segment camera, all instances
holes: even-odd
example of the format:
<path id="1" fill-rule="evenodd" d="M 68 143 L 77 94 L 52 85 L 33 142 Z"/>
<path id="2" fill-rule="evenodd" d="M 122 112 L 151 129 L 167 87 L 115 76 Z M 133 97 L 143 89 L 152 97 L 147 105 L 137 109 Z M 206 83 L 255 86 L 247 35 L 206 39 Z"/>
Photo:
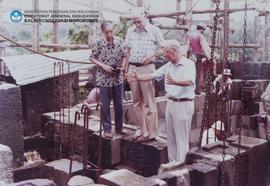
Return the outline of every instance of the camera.
<path id="1" fill-rule="evenodd" d="M 116 75 L 119 75 L 120 73 L 120 69 L 118 69 L 118 66 L 114 66 L 116 65 L 110 67 L 114 68 L 113 69 L 113 73 Z"/>

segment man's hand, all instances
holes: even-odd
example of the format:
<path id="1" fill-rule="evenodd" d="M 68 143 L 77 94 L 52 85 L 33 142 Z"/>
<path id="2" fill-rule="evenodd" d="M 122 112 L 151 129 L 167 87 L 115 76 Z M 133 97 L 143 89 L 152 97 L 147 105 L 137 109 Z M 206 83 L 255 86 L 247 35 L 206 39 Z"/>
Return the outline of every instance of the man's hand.
<path id="1" fill-rule="evenodd" d="M 150 63 L 151 63 L 151 60 L 152 62 L 154 58 L 160 56 L 164 54 L 164 49 L 159 49 L 158 51 L 147 54 L 142 61 L 143 64 L 146 65 Z"/>
<path id="2" fill-rule="evenodd" d="M 109 73 L 113 74 L 113 70 L 115 70 L 110 66 L 103 64 L 101 66 L 102 69 L 108 73 Z"/>
<path id="3" fill-rule="evenodd" d="M 130 81 L 128 82 L 133 81 L 137 81 L 137 74 L 135 73 L 126 73 L 125 78 L 126 76 L 127 81 Z"/>
<path id="4" fill-rule="evenodd" d="M 166 83 L 169 84 L 174 85 L 178 85 L 177 81 L 176 80 L 172 78 L 170 74 L 167 74 L 166 77 Z"/>
<path id="5" fill-rule="evenodd" d="M 150 63 L 151 63 L 152 59 L 153 58 L 149 55 L 148 55 L 145 57 L 144 58 L 142 61 L 143 64 L 146 65 Z"/>

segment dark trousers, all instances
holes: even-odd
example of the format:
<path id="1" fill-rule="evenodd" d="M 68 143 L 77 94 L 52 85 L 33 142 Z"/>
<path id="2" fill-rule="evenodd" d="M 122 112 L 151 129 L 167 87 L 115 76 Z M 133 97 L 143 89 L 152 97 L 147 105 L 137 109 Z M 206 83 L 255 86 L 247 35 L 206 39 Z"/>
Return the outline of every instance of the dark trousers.
<path id="1" fill-rule="evenodd" d="M 207 57 L 203 56 L 205 55 L 198 55 L 200 54 L 196 55 L 196 66 L 195 64 L 196 68 L 196 87 L 195 92 L 200 92 L 201 90 L 200 84 L 201 85 L 203 83 L 204 79 L 203 70 L 203 66 L 202 59 Z"/>
<path id="2" fill-rule="evenodd" d="M 110 105 L 112 99 L 113 101 L 115 116 L 115 129 L 117 130 L 121 130 L 123 125 L 123 84 L 119 84 L 121 85 L 110 87 L 99 87 L 100 91 L 100 98 L 102 106 L 101 112 L 102 112 L 103 127 L 105 132 L 111 132 L 111 124 Z"/>

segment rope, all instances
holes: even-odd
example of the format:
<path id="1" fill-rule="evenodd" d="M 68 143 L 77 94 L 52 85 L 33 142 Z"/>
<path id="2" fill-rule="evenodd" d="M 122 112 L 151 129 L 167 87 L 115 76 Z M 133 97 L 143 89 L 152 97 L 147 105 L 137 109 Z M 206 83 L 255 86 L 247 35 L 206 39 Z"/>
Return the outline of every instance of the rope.
<path id="1" fill-rule="evenodd" d="M 10 42 L 14 44 L 31 52 L 35 54 L 41 55 L 41 56 L 49 58 L 60 61 L 64 61 L 68 63 L 86 64 L 93 64 L 93 63 L 89 61 L 90 62 L 76 61 L 70 60 L 58 58 L 58 57 L 49 56 L 49 55 L 39 52 L 36 51 L 30 48 L 26 47 L 21 44 L 20 44 L 13 40 L 1 34 L 0 33 L 0 37 L 1 37 Z"/>

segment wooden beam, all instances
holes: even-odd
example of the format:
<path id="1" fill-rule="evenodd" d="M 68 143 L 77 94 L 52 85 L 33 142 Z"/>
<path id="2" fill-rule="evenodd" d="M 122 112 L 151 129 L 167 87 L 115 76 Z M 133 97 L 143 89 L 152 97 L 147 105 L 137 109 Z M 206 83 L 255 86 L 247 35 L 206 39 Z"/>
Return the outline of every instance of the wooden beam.
<path id="1" fill-rule="evenodd" d="M 177 12 L 170 13 L 158 14 L 152 14 L 148 15 L 148 18 L 154 19 L 153 18 L 167 17 L 178 16 L 185 15 L 186 12 L 177 11 Z M 215 10 L 194 10 L 193 9 L 192 14 L 204 14 L 215 13 Z M 245 10 L 242 8 L 238 8 L 240 9 L 230 9 L 229 8 L 228 13 L 240 12 Z M 247 10 L 249 11 L 256 10 L 256 8 L 248 8 Z M 223 10 L 220 10 L 220 13 L 223 13 Z"/>
<path id="2" fill-rule="evenodd" d="M 125 2 L 134 7 L 137 6 L 135 4 L 128 0 L 122 0 Z"/>
<path id="3" fill-rule="evenodd" d="M 33 50 L 38 51 L 40 50 L 39 45 L 39 24 L 38 22 L 34 22 L 32 25 L 32 46 Z M 39 0 L 32 0 L 33 11 L 34 10 L 38 10 L 39 8 Z"/>
<path id="4" fill-rule="evenodd" d="M 90 47 L 89 45 L 77 44 L 61 44 L 45 43 L 40 43 L 40 47 L 43 48 L 56 48 L 61 49 L 59 48 L 64 49 L 89 49 Z M 32 47 L 32 43 L 30 42 L 17 42 L 20 44 L 26 47 Z M 14 44 L 10 44 L 5 47 L 20 47 Z"/>
<path id="5" fill-rule="evenodd" d="M 181 30 L 176 30 L 175 33 L 175 37 L 178 42 L 180 42 L 184 39 L 181 37 L 180 38 Z M 176 0 L 176 11 L 180 11 L 181 9 L 181 0 Z M 178 20 L 176 18 L 175 22 L 176 26 L 178 24 Z"/>
<path id="6" fill-rule="evenodd" d="M 265 18 L 265 28 L 264 33 L 265 31 L 264 40 L 264 62 L 268 62 L 269 64 L 270 60 L 270 13 L 266 13 Z"/>
<path id="7" fill-rule="evenodd" d="M 186 25 L 188 26 L 188 30 L 191 30 L 192 22 L 193 12 L 192 7 L 193 9 L 192 4 L 192 0 L 188 0 L 187 2 L 186 0 L 186 15 L 185 13 L 186 19 Z"/>
<path id="8" fill-rule="evenodd" d="M 259 45 L 260 41 L 259 43 L 260 28 L 260 18 L 259 16 L 255 16 L 254 23 L 254 43 L 258 44 Z M 257 47 L 254 51 L 254 55 L 253 62 L 256 63 L 258 62 L 258 59 L 259 55 L 258 57 L 259 51 L 258 53 L 258 49 Z"/>
<path id="9" fill-rule="evenodd" d="M 58 22 L 54 22 L 53 25 L 52 39 L 52 43 L 55 44 L 59 43 L 58 42 L 58 24 L 59 26 Z M 59 0 L 54 0 L 53 3 L 53 10 L 59 10 L 59 5 L 58 7 L 59 3 Z M 54 53 L 55 52 L 58 51 L 58 48 L 53 48 Z"/>
<path id="10" fill-rule="evenodd" d="M 224 37 L 221 37 L 221 53 L 222 69 L 226 68 L 226 64 L 228 61 L 228 48 L 229 40 L 228 42 L 229 36 L 229 12 L 228 14 L 229 6 L 229 0 L 224 0 L 224 6 L 223 15 L 224 13 L 223 21 L 223 25 L 222 36 Z"/>
<path id="11" fill-rule="evenodd" d="M 188 27 L 186 26 L 166 26 L 158 25 L 160 26 L 156 26 L 159 27 L 161 29 L 176 30 L 183 30 L 187 31 L 188 29 Z"/>
<path id="12" fill-rule="evenodd" d="M 231 48 L 243 48 L 243 44 L 229 44 L 228 47 Z M 255 48 L 260 48 L 260 45 L 256 44 L 246 44 L 246 48 L 252 48 L 257 49 Z M 220 46 L 216 46 L 216 48 L 220 48 Z"/>

